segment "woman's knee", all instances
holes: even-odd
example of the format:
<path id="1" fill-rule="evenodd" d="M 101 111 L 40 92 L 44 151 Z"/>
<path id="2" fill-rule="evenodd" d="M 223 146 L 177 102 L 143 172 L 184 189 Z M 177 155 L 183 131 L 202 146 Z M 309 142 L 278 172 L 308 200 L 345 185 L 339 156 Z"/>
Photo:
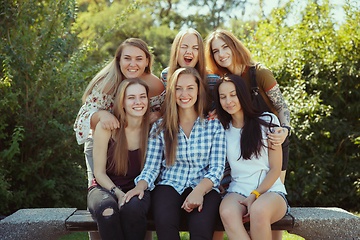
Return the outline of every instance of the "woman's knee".
<path id="1" fill-rule="evenodd" d="M 146 216 L 150 206 L 150 196 L 147 194 L 146 193 L 142 199 L 140 199 L 136 196 L 130 199 L 130 201 L 122 206 L 121 211 L 121 215 L 130 217 L 139 216 Z"/>
<path id="2" fill-rule="evenodd" d="M 108 201 L 104 202 L 101 202 L 97 203 L 97 206 L 93 206 L 96 208 L 94 210 L 97 217 L 107 217 L 120 214 L 119 213 L 119 209 L 117 204 L 116 201 Z"/>
<path id="3" fill-rule="evenodd" d="M 235 211 L 229 207 L 224 205 L 221 205 L 219 210 L 220 216 L 222 221 L 228 223 L 234 222 L 234 220 L 238 217 L 239 213 L 240 212 Z"/>

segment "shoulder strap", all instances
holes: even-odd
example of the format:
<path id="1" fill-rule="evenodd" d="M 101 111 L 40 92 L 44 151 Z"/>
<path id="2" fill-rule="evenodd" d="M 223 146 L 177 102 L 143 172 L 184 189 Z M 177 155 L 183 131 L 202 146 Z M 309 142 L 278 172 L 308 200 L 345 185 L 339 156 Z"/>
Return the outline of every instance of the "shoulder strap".
<path id="1" fill-rule="evenodd" d="M 255 66 L 249 67 L 250 80 L 251 84 L 251 92 L 256 94 L 257 95 L 258 90 L 259 90 L 256 79 L 256 72 L 257 66 L 261 63 L 257 63 Z"/>

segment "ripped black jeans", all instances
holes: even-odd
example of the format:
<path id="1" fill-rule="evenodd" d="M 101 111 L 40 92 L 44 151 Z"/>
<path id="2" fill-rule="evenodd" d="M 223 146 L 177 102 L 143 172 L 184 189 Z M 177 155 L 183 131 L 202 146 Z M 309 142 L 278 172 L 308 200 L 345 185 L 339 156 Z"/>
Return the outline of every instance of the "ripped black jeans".
<path id="1" fill-rule="evenodd" d="M 144 196 L 140 201 L 136 195 L 127 203 L 122 206 L 119 211 L 117 198 L 107 190 L 99 186 L 95 186 L 89 190 L 88 194 L 87 203 L 90 212 L 97 223 L 100 236 L 101 236 L 102 240 L 143 240 L 145 236 L 146 232 L 147 221 L 146 216 L 151 203 L 150 193 L 146 190 Z M 114 210 L 112 215 L 104 216 L 103 213 L 105 209 L 110 209 Z"/>

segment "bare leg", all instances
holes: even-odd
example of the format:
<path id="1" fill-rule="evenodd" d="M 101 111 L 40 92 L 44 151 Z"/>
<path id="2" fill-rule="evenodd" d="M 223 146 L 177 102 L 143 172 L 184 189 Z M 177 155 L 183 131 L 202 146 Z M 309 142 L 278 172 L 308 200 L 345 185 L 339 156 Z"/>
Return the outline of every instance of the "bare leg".
<path id="1" fill-rule="evenodd" d="M 244 201 L 245 197 L 239 194 L 235 193 L 231 193 L 224 197 L 221 203 L 220 208 L 220 216 L 224 226 L 227 235 L 229 240 L 238 240 L 236 239 L 250 240 L 249 236 L 243 224 L 242 218 L 246 211 L 246 207 L 240 204 L 239 201 Z"/>
<path id="2" fill-rule="evenodd" d="M 255 240 L 260 239 L 258 240 L 272 239 L 271 224 L 281 219 L 285 215 L 287 208 L 285 200 L 278 194 L 273 192 L 269 192 L 262 195 L 251 205 L 250 210 L 250 231 L 251 239 Z"/>
<path id="3" fill-rule="evenodd" d="M 272 233 L 272 239 L 275 240 L 282 240 L 283 232 L 282 230 L 277 231 L 273 230 Z M 282 170 L 284 171 L 281 171 L 280 178 L 283 184 L 284 184 L 285 180 L 286 172 L 286 170 Z"/>

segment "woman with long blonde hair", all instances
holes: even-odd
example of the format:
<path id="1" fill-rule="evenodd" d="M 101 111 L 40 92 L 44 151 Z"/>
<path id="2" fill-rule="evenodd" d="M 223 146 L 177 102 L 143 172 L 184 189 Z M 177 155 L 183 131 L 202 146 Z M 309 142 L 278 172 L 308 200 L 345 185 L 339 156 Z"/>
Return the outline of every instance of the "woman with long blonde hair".
<path id="1" fill-rule="evenodd" d="M 215 223 L 218 216 L 218 209 L 220 198 L 217 188 L 223 173 L 225 160 L 225 139 L 224 130 L 218 119 L 209 119 L 204 117 L 204 106 L 206 102 L 206 94 L 204 84 L 200 75 L 195 68 L 186 67 L 177 69 L 170 77 L 166 91 L 166 95 L 163 118 L 154 124 L 150 134 L 146 162 L 143 170 L 139 176 L 135 179 L 136 187 L 125 195 L 123 202 L 126 202 L 135 195 L 142 197 L 146 189 L 152 190 L 152 203 L 157 235 L 159 240 L 166 239 L 179 239 L 179 224 L 182 218 L 188 218 L 190 236 L 191 240 L 202 239 L 212 239 Z"/>
<path id="2" fill-rule="evenodd" d="M 142 199 L 134 198 L 130 199 L 126 204 L 121 205 L 125 193 L 135 186 L 134 180 L 140 173 L 144 165 L 145 161 L 149 129 L 149 97 L 148 99 L 149 88 L 145 81 L 136 78 L 123 80 L 118 88 L 113 108 L 114 114 L 119 122 L 119 128 L 112 130 L 105 129 L 99 121 L 97 124 L 94 133 L 94 148 L 93 152 L 94 162 L 94 173 L 95 177 L 88 191 L 88 208 L 97 223 L 100 236 L 103 240 L 108 239 L 122 239 L 143 240 L 145 236 L 147 224 L 146 215 L 150 206 L 150 196 L 149 192 L 145 192 Z"/>
<path id="3" fill-rule="evenodd" d="M 149 86 L 150 110 L 150 121 L 153 122 L 159 118 L 161 105 L 164 100 L 165 90 L 159 78 L 151 73 L 152 56 L 147 45 L 143 40 L 136 38 L 128 38 L 118 48 L 112 61 L 101 70 L 92 80 L 89 84 L 82 97 L 83 105 L 80 109 L 74 125 L 74 129 L 76 133 L 76 138 L 79 144 L 85 143 L 84 149 L 87 167 L 88 177 L 88 184 L 92 184 L 93 174 L 92 145 L 92 133 L 99 121 L 104 129 L 112 130 L 121 127 L 117 117 L 112 114 L 112 110 L 114 102 L 114 97 L 121 82 L 125 79 L 138 77 L 144 80 Z"/>

